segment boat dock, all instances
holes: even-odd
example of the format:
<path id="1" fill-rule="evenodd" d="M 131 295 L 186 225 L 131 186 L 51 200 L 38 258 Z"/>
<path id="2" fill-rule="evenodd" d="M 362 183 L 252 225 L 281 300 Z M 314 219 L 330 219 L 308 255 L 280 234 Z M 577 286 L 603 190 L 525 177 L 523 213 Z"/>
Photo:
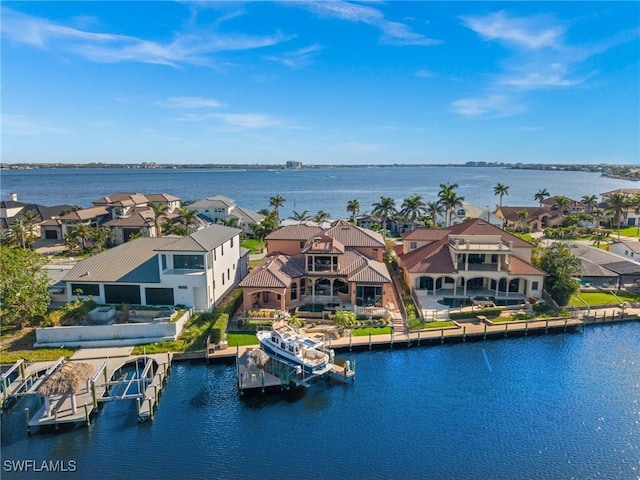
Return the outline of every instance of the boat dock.
<path id="1" fill-rule="evenodd" d="M 122 400 L 137 400 L 138 421 L 145 421 L 154 418 L 165 382 L 169 375 L 172 358 L 171 354 L 131 355 L 132 347 L 102 349 L 80 349 L 67 362 L 63 357 L 55 362 L 39 362 L 25 367 L 22 359 L 3 374 L 3 399 L 7 400 L 26 395 L 39 395 L 44 401 L 34 413 L 25 408 L 25 414 L 28 432 L 35 428 L 51 425 L 57 428 L 63 424 L 91 423 L 91 417 L 98 409 L 99 403 Z M 124 368 L 128 369 L 126 373 L 122 373 Z"/>
<path id="2" fill-rule="evenodd" d="M 277 359 L 268 356 L 258 347 L 249 347 L 251 348 L 236 349 L 236 367 L 239 393 L 260 391 L 262 393 L 275 390 L 289 390 L 292 385 L 300 387 L 309 387 L 311 381 L 317 378 L 327 376 L 346 383 L 348 380 L 355 381 L 355 359 L 349 359 L 342 365 L 331 363 L 330 368 L 321 374 L 313 375 L 306 373 L 296 365 L 281 358 Z M 260 357 L 264 357 L 264 361 L 256 360 Z"/>

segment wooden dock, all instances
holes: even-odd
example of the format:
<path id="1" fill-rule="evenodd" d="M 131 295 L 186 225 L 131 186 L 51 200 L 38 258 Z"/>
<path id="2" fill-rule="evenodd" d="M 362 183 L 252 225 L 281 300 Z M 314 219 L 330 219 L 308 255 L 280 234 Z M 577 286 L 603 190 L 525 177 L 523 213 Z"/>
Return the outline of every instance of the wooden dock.
<path id="1" fill-rule="evenodd" d="M 74 395 L 53 395 L 31 415 L 27 408 L 25 412 L 28 430 L 49 425 L 57 427 L 62 424 L 83 423 L 90 425 L 92 416 L 98 409 L 99 403 L 111 401 L 136 399 L 138 406 L 138 417 L 140 421 L 153 419 L 159 403 L 161 391 L 169 374 L 172 359 L 171 354 L 130 355 L 131 349 L 129 346 L 124 353 L 114 349 L 100 349 L 96 352 L 86 348 L 75 353 L 71 361 L 87 363 L 93 367 L 93 373 L 87 381 L 86 386 Z M 113 380 L 114 375 L 128 365 L 136 365 L 136 373 L 129 378 Z M 37 388 L 33 388 L 29 394 L 37 394 Z M 115 356 L 102 357 L 107 352 Z M 42 382 L 47 378 L 43 375 Z M 143 367 L 139 368 L 141 362 Z"/>

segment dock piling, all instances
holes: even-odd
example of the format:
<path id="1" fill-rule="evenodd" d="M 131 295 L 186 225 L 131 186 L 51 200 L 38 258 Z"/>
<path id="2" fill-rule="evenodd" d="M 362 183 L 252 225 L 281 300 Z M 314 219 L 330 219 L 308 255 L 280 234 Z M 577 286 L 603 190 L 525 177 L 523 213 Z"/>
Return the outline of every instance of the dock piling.
<path id="1" fill-rule="evenodd" d="M 466 342 L 466 325 L 464 325 L 463 328 L 463 342 Z"/>
<path id="2" fill-rule="evenodd" d="M 487 332 L 487 325 L 485 322 L 484 325 L 483 339 L 486 340 Z"/>
<path id="3" fill-rule="evenodd" d="M 89 413 L 88 404 L 86 403 L 84 403 L 85 419 L 87 426 L 89 426 L 91 425 L 90 421 L 90 417 Z"/>
<path id="4" fill-rule="evenodd" d="M 444 342 L 444 327 L 442 327 L 441 330 L 440 343 L 443 344 Z"/>
<path id="5" fill-rule="evenodd" d="M 29 408 L 26 408 L 24 409 L 26 422 L 27 429 L 27 433 L 30 434 L 31 432 L 29 423 L 30 421 L 30 413 Z"/>

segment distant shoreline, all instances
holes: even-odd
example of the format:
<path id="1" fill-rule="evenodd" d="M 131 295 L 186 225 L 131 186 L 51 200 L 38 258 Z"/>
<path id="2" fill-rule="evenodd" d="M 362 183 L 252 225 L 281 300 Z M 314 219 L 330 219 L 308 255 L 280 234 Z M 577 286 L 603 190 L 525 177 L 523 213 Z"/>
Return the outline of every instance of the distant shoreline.
<path id="1" fill-rule="evenodd" d="M 339 164 L 335 165 L 321 164 L 313 164 L 303 165 L 299 168 L 292 168 L 279 164 L 189 164 L 125 163 L 121 164 L 113 163 L 75 163 L 71 164 L 63 163 L 6 163 L 0 164 L 0 170 L 66 169 L 150 169 L 154 170 L 171 169 L 200 169 L 223 170 L 295 170 L 318 169 L 369 168 L 418 168 L 441 167 L 457 168 L 466 167 L 481 167 L 526 170 L 575 171 L 598 173 L 602 176 L 624 180 L 640 181 L 640 167 L 627 165 L 599 164 L 595 165 L 557 164 L 517 164 L 477 162 L 467 162 L 463 164 L 365 164 L 351 165 Z"/>

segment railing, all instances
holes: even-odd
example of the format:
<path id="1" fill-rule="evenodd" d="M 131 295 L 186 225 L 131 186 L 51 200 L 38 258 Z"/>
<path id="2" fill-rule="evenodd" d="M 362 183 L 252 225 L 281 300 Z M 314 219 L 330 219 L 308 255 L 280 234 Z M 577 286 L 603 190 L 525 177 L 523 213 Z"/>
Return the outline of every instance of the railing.
<path id="1" fill-rule="evenodd" d="M 354 306 L 354 312 L 358 315 L 363 315 L 373 317 L 384 317 L 388 315 L 388 310 L 383 307 L 368 307 Z"/>

